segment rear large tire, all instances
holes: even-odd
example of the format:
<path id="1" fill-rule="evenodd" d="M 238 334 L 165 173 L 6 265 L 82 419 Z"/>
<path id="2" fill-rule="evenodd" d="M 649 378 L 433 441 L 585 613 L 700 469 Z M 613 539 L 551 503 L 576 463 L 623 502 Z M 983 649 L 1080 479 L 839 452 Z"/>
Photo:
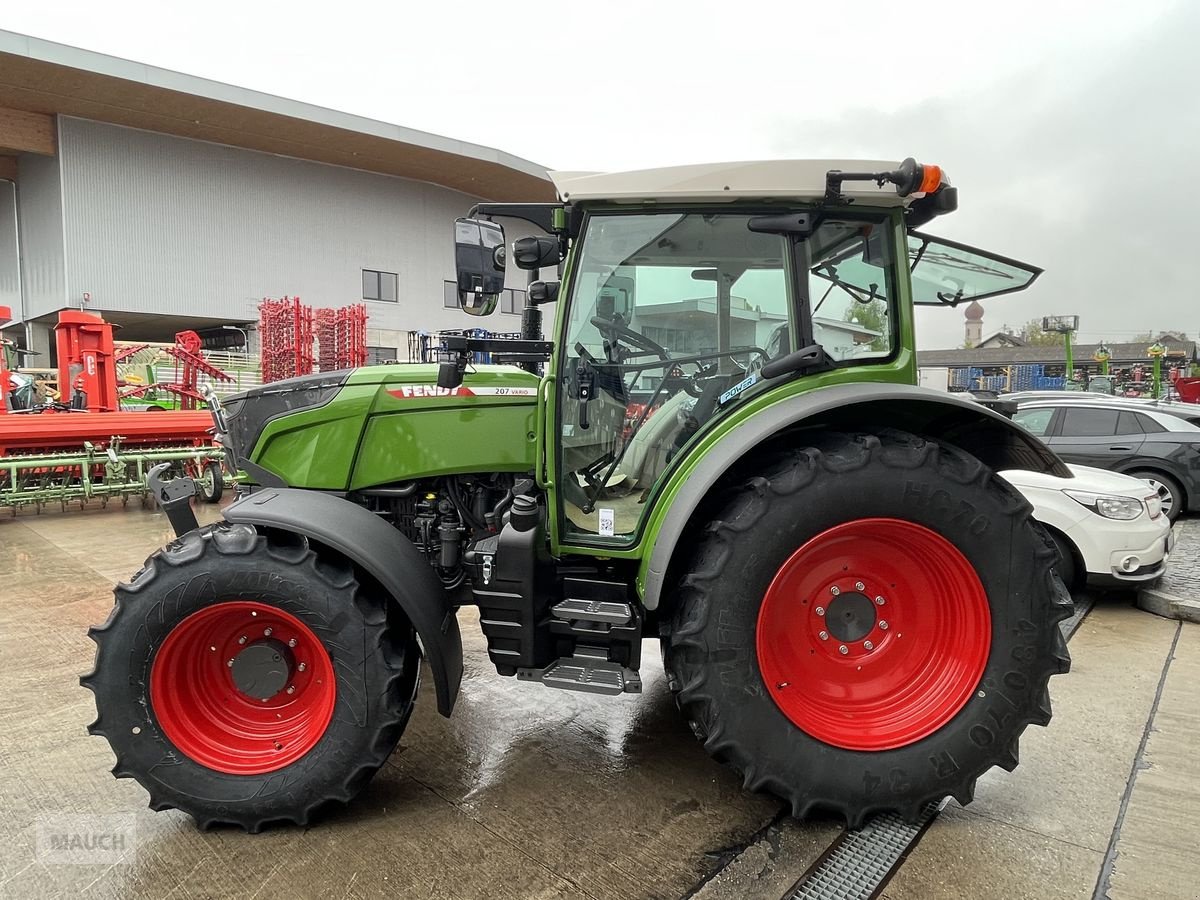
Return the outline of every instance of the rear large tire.
<path id="1" fill-rule="evenodd" d="M 673 617 L 664 637 L 664 659 L 680 706 L 710 754 L 737 769 L 750 789 L 771 791 L 787 800 L 798 818 L 818 809 L 832 811 L 857 828 L 871 813 L 894 810 L 912 821 L 927 802 L 950 795 L 967 804 L 977 778 L 993 766 L 1016 767 L 1018 737 L 1029 723 L 1049 723 L 1048 677 L 1070 668 L 1059 622 L 1070 614 L 1071 599 L 1054 571 L 1058 553 L 1019 495 L 971 456 L 894 431 L 884 434 L 815 433 L 809 446 L 760 457 L 715 506 L 673 599 Z"/>
<path id="2" fill-rule="evenodd" d="M 97 645 L 95 670 L 80 681 L 95 693 L 98 716 L 88 731 L 106 737 L 116 755 L 115 776 L 135 778 L 149 793 L 151 809 L 179 808 L 204 827 L 225 822 L 255 833 L 270 823 L 305 823 L 327 804 L 349 802 L 393 752 L 411 712 L 418 682 L 419 652 L 411 626 L 390 616 L 386 602 L 365 592 L 350 565 L 338 557 L 318 556 L 303 537 L 222 522 L 187 534 L 155 553 L 129 583 L 117 586 L 115 605 L 105 624 L 88 632 Z"/>

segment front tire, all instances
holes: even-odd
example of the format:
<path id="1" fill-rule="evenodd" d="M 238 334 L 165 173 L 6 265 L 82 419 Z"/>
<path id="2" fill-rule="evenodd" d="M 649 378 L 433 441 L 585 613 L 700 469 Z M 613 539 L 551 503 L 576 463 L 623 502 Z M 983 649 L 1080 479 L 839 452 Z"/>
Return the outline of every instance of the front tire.
<path id="1" fill-rule="evenodd" d="M 181 808 L 203 827 L 225 822 L 255 833 L 272 822 L 307 824 L 313 814 L 329 804 L 349 802 L 382 765 L 397 743 L 413 707 L 419 672 L 418 648 L 411 625 L 391 618 L 386 603 L 366 593 L 348 562 L 316 553 L 303 537 L 222 522 L 188 533 L 154 554 L 128 584 L 116 587 L 116 603 L 105 624 L 88 632 L 97 645 L 95 670 L 80 681 L 94 692 L 98 715 L 88 732 L 106 737 L 117 757 L 113 775 L 134 778 L 149 792 L 151 809 Z"/>
<path id="2" fill-rule="evenodd" d="M 768 790 L 788 800 L 797 818 L 822 808 L 858 827 L 871 813 L 894 810 L 913 821 L 927 802 L 950 795 L 967 804 L 979 775 L 996 764 L 1010 770 L 1017 765 L 1017 738 L 1029 723 L 1049 723 L 1048 677 L 1070 667 L 1058 623 L 1071 612 L 1070 598 L 1054 570 L 1058 554 L 1021 497 L 972 457 L 952 448 L 893 431 L 885 434 L 814 433 L 811 446 L 757 459 L 757 473 L 732 486 L 700 537 L 673 602 L 674 615 L 664 640 L 664 658 L 679 704 L 711 755 L 733 766 L 753 790 Z"/>
<path id="3" fill-rule="evenodd" d="M 1162 505 L 1162 510 L 1172 524 L 1182 515 L 1184 504 L 1184 490 L 1177 480 L 1168 475 L 1154 471 L 1138 470 L 1127 473 L 1132 477 L 1138 478 L 1148 482 L 1159 497 Z"/>

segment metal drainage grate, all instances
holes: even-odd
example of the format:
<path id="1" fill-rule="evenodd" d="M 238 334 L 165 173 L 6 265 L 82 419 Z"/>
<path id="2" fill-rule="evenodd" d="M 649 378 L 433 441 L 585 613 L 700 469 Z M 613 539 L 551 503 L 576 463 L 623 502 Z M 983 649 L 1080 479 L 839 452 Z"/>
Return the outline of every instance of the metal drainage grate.
<path id="1" fill-rule="evenodd" d="M 874 816 L 860 831 L 844 833 L 785 896 L 786 900 L 868 900 L 876 896 L 923 832 L 928 827 L 947 801 L 927 803 L 916 823 L 907 823 L 896 813 L 885 813 Z"/>

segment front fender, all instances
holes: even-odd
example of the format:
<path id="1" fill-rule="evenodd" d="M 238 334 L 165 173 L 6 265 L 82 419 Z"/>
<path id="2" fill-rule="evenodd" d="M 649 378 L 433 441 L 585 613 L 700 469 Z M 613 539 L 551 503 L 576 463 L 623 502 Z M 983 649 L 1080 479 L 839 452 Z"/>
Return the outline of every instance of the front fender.
<path id="1" fill-rule="evenodd" d="M 464 667 L 461 637 L 454 609 L 445 601 L 443 589 L 426 561 L 403 534 L 364 508 L 335 495 L 305 489 L 272 488 L 258 491 L 230 505 L 224 512 L 226 521 L 282 530 L 304 535 L 344 555 L 378 581 L 405 614 L 416 631 L 433 676 L 440 713 L 450 716 L 461 682 Z"/>
<path id="2" fill-rule="evenodd" d="M 969 399 L 909 385 L 861 382 L 836 385 L 789 396 L 751 415 L 712 442 L 701 440 L 693 452 L 696 456 L 675 470 L 658 503 L 667 511 L 647 537 L 654 550 L 644 558 L 637 580 L 643 589 L 643 602 L 647 609 L 657 609 L 676 544 L 706 495 L 730 468 L 752 450 L 790 427 L 816 425 L 838 430 L 894 428 L 960 447 L 994 470 L 1023 469 L 1071 478 L 1070 470 L 1045 444 L 1003 415 Z"/>

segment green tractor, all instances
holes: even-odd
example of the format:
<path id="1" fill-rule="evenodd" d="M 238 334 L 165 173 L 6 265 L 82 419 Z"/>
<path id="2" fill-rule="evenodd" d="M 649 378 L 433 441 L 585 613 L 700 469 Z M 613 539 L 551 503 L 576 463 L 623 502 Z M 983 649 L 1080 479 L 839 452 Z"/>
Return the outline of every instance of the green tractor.
<path id="1" fill-rule="evenodd" d="M 472 316 L 492 313 L 511 267 L 530 272 L 521 341 L 446 337 L 441 364 L 369 367 L 279 381 L 212 404 L 220 440 L 247 481 L 220 523 L 197 529 L 183 479 L 154 486 L 179 536 L 121 586 L 107 623 L 89 632 L 98 645 L 95 671 L 81 679 L 97 695 L 94 725 L 116 752 L 115 776 L 138 779 L 156 809 L 181 808 L 203 825 L 226 822 L 255 832 L 271 822 L 307 823 L 316 810 L 357 794 L 396 747 L 412 710 L 424 661 L 442 715 L 451 715 L 464 670 L 458 608 L 474 604 L 497 673 L 530 683 L 512 689 L 637 693 L 644 639 L 658 637 L 677 704 L 710 755 L 739 771 L 747 788 L 777 793 L 798 817 L 824 809 L 854 826 L 887 809 L 915 819 L 926 803 L 949 795 L 967 804 L 983 771 L 1017 766 L 1017 740 L 1028 724 L 1049 722 L 1048 678 L 1070 665 L 1058 624 L 1072 609 L 1051 544 L 1023 500 L 994 473 L 1012 467 L 1070 476 L 1058 457 L 1002 415 L 968 399 L 916 388 L 914 305 L 948 306 L 1026 288 L 1040 270 L 919 231 L 958 202 L 938 167 L 889 162 L 781 161 L 555 176 L 559 203 L 479 205 L 455 226 L 459 305 Z M 498 218 L 535 224 L 541 233 L 508 244 Z M 541 306 L 557 303 L 553 341 L 541 335 Z"/>

